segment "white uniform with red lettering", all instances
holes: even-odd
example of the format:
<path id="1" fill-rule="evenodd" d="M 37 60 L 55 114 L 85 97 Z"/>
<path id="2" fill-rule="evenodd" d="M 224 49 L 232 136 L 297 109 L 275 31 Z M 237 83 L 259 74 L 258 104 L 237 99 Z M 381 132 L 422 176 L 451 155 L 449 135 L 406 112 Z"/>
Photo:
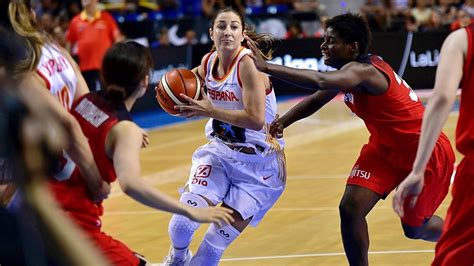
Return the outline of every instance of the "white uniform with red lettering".
<path id="1" fill-rule="evenodd" d="M 77 87 L 77 77 L 73 67 L 66 57 L 63 54 L 59 47 L 51 43 L 46 43 L 42 48 L 42 54 L 36 70 L 39 75 L 41 76 L 52 95 L 57 98 L 60 103 L 69 111 L 74 101 Z M 70 177 L 75 167 L 75 165 L 71 158 L 63 151 L 63 158 L 61 162 L 61 170 L 53 176 L 59 181 L 67 179 Z"/>
<path id="2" fill-rule="evenodd" d="M 62 103 L 67 110 L 71 108 L 77 88 L 77 77 L 72 66 L 66 57 L 65 58 L 60 49 L 55 44 L 45 44 L 42 48 L 42 54 L 37 67 L 37 73 L 42 77 L 51 93 Z"/>
<path id="3" fill-rule="evenodd" d="M 50 43 L 46 43 L 42 48 L 41 58 L 40 59 L 36 71 L 41 76 L 52 95 L 57 98 L 60 103 L 69 111 L 71 107 L 76 93 L 77 85 L 77 77 L 73 67 L 68 60 L 62 53 L 62 51 L 54 44 Z M 69 156 L 63 151 L 63 157 L 61 163 L 61 171 L 53 175 L 59 181 L 67 179 L 71 176 L 75 168 L 75 164 Z M 22 204 L 21 196 L 16 192 L 8 204 L 7 208 L 11 210 L 18 210 Z"/>
<path id="4" fill-rule="evenodd" d="M 266 90 L 265 126 L 259 131 L 237 127 L 211 118 L 205 128 L 208 143 L 198 148 L 193 155 L 191 170 L 188 183 L 190 192 L 206 197 L 214 203 L 224 202 L 239 212 L 245 220 L 252 217 L 250 224 L 256 226 L 268 210 L 272 207 L 284 190 L 286 179 L 286 172 L 285 157 L 283 151 L 284 144 L 283 140 L 273 138 L 268 132 L 269 126 L 275 118 L 277 109 L 275 94 L 272 88 Z M 219 78 L 212 75 L 212 69 L 216 67 L 218 58 L 216 52 L 210 53 L 205 68 L 206 74 L 205 81 L 207 88 L 207 94 L 212 104 L 219 108 L 231 110 L 240 110 L 244 109 L 241 83 L 239 79 L 238 66 L 241 59 L 252 52 L 248 49 L 242 48 L 226 76 Z"/>

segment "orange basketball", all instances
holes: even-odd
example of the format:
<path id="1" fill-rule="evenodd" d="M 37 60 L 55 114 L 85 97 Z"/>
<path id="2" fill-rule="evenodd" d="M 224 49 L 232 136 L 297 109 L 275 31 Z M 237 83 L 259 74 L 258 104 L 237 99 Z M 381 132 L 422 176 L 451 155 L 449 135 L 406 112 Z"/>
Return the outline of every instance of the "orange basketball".
<path id="1" fill-rule="evenodd" d="M 179 94 L 184 94 L 194 99 L 201 99 L 201 86 L 199 78 L 197 77 L 195 73 L 187 69 L 174 69 L 164 74 L 160 82 L 156 88 L 156 98 L 160 106 L 168 113 L 172 115 L 178 114 L 179 110 L 173 109 L 175 105 L 185 104 L 188 102 L 182 98 Z"/>

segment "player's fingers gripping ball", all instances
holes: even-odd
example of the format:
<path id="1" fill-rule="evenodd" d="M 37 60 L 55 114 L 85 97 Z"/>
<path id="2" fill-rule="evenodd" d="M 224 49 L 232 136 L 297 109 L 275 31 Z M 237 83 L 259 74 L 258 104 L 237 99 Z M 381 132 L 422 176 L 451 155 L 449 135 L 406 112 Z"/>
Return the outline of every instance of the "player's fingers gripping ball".
<path id="1" fill-rule="evenodd" d="M 156 99 L 163 110 L 172 115 L 178 114 L 180 110 L 174 109 L 174 105 L 180 105 L 187 104 L 186 100 L 179 95 L 184 94 L 191 98 L 198 100 L 202 99 L 201 88 L 201 83 L 199 79 L 193 71 L 186 69 L 174 69 L 164 74 L 155 89 L 156 91 Z"/>

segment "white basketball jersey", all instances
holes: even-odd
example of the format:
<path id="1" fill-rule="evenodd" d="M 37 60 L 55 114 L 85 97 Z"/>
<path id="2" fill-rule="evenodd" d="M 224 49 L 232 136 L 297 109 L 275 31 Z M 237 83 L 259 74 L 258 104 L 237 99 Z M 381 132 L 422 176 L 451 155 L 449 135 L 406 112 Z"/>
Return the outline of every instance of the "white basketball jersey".
<path id="1" fill-rule="evenodd" d="M 284 140 L 273 138 L 269 133 L 269 127 L 275 118 L 277 110 L 275 93 L 272 87 L 266 89 L 265 118 L 265 126 L 259 131 L 244 128 L 240 128 L 212 118 L 208 122 L 205 128 L 207 139 L 218 139 L 224 142 L 236 144 L 243 146 L 253 147 L 258 151 L 265 155 L 273 152 L 282 150 L 284 146 Z M 217 65 L 218 61 L 217 52 L 212 52 L 207 59 L 205 67 L 206 74 L 205 81 L 207 89 L 207 94 L 212 104 L 219 108 L 230 110 L 243 110 L 244 108 L 241 83 L 239 79 L 238 67 L 241 60 L 246 54 L 251 54 L 251 50 L 242 47 L 238 54 L 234 60 L 228 73 L 223 78 L 217 78 L 212 75 L 212 71 Z"/>
<path id="2" fill-rule="evenodd" d="M 54 44 L 45 44 L 42 48 L 42 54 L 36 70 L 38 74 L 42 77 L 51 93 L 55 96 L 66 109 L 70 110 L 73 102 L 77 87 L 77 78 L 73 67 L 65 56 L 63 55 L 61 50 Z"/>

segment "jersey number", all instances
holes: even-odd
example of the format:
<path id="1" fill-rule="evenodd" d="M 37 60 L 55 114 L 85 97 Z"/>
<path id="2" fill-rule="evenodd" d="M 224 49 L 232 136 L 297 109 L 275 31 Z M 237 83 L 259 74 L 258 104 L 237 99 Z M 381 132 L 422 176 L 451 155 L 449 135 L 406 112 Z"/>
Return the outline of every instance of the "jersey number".
<path id="1" fill-rule="evenodd" d="M 394 75 L 399 85 L 403 84 L 409 91 L 409 97 L 414 101 L 418 101 L 418 97 L 411 87 L 406 83 L 406 81 L 399 77 L 397 73 L 394 72 Z"/>
<path id="2" fill-rule="evenodd" d="M 70 109 L 69 105 L 70 101 L 69 88 L 66 86 L 64 86 L 60 91 L 56 93 L 56 96 L 61 104 L 68 110 Z"/>

